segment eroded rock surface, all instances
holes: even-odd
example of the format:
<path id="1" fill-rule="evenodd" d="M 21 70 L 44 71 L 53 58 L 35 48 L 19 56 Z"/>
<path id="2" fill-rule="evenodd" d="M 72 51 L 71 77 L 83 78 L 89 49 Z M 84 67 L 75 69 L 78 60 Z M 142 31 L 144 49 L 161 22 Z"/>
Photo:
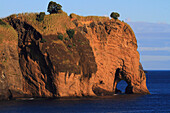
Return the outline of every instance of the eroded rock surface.
<path id="1" fill-rule="evenodd" d="M 16 31 L 18 34 L 18 51 L 16 44 L 14 48 L 5 47 L 9 45 L 6 44 L 2 47 L 8 49 L 6 54 L 10 59 L 8 65 L 11 70 L 7 70 L 3 65 L 0 65 L 1 69 L 0 86 L 1 91 L 0 96 L 3 98 L 34 97 L 55 97 L 80 96 L 78 97 L 87 96 L 99 96 L 112 95 L 120 91 L 117 88 L 117 83 L 124 79 L 127 82 L 126 93 L 132 93 L 149 94 L 146 84 L 146 77 L 141 65 L 139 62 L 140 57 L 137 48 L 137 42 L 134 34 L 129 25 L 118 20 L 111 19 L 104 17 L 83 17 L 73 14 L 64 18 L 69 22 L 61 23 L 65 27 L 61 29 L 57 28 L 57 33 L 44 33 L 28 20 L 24 20 L 18 17 L 5 19 Z M 75 31 L 73 38 L 69 38 L 66 32 L 67 29 L 74 29 Z M 64 37 L 62 40 L 58 38 L 58 34 L 62 34 Z M 68 27 L 67 23 L 72 23 L 72 25 Z M 10 74 L 4 74 L 5 71 Z M 46 40 L 43 43 L 42 40 Z M 65 31 L 62 30 L 65 28 Z"/>

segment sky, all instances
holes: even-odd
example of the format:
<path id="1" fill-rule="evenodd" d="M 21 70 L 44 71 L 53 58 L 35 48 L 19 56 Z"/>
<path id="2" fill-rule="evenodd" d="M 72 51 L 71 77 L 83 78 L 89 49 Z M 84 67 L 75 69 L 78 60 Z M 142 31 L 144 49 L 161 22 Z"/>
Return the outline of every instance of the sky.
<path id="1" fill-rule="evenodd" d="M 151 23 L 143 22 L 128 22 L 133 29 L 135 33 L 137 39 L 138 45 L 138 50 L 140 54 L 141 58 L 141 61 L 143 65 L 144 69 L 149 70 L 170 70 L 170 24 Z"/>
<path id="2" fill-rule="evenodd" d="M 138 46 L 139 46 L 138 50 L 141 56 L 141 61 L 145 70 L 170 70 L 170 11 L 170 0 L 52 0 L 62 5 L 63 7 L 62 9 L 69 14 L 74 13 L 84 16 L 94 15 L 99 16 L 109 16 L 112 11 L 117 12 L 121 15 L 119 19 L 129 23 L 136 35 L 138 42 Z M 12 14 L 22 13 L 27 12 L 46 12 L 48 15 L 47 8 L 48 4 L 51 0 L 1 0 L 0 7 L 0 18 L 6 17 Z"/>

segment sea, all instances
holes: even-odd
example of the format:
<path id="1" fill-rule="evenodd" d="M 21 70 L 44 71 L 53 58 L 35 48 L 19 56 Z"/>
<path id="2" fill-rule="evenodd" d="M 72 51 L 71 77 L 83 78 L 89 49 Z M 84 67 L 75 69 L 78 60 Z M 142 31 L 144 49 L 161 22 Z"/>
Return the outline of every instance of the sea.
<path id="1" fill-rule="evenodd" d="M 147 76 L 146 74 L 147 80 L 147 85 L 149 90 L 151 94 L 149 95 L 127 94 L 120 94 L 109 97 L 91 98 L 75 98 L 69 99 L 71 98 L 59 99 L 33 99 L 33 98 L 26 100 L 16 100 L 4 101 L 0 101 L 0 113 L 90 113 L 142 113 L 170 113 L 170 71 L 148 71 Z M 118 87 L 123 90 L 126 86 L 127 84 L 122 82 Z"/>

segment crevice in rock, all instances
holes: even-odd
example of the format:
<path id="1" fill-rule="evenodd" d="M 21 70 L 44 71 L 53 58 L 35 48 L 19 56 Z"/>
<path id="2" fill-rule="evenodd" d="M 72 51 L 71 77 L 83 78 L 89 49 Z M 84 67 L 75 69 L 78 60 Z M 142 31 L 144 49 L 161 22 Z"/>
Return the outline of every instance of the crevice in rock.
<path id="1" fill-rule="evenodd" d="M 92 52 L 92 47 L 91 47 L 88 39 L 86 38 L 78 31 L 76 35 L 75 33 L 74 39 L 74 43 L 77 43 L 75 44 L 79 46 L 76 48 L 79 54 L 80 58 L 79 64 L 81 68 L 81 72 L 83 73 L 84 78 L 86 78 L 90 79 L 92 77 L 92 73 L 96 73 L 97 71 L 97 66 L 94 55 L 93 50 Z"/>
<path id="2" fill-rule="evenodd" d="M 8 20 L 11 25 L 18 33 L 18 46 L 20 51 L 19 52 L 19 61 L 21 68 L 21 69 L 23 76 L 28 83 L 29 85 L 28 89 L 29 91 L 29 86 L 31 91 L 36 90 L 38 88 L 37 85 L 33 84 L 33 82 L 30 82 L 30 80 L 28 76 L 37 76 L 33 74 L 35 74 L 36 73 L 31 71 L 36 71 L 36 69 L 31 69 L 36 67 L 31 65 L 36 65 L 34 62 L 36 62 L 40 68 L 41 73 L 45 76 L 47 80 L 46 81 L 40 77 L 38 75 L 36 79 L 39 79 L 45 82 L 45 88 L 54 95 L 56 92 L 56 88 L 54 87 L 52 75 L 51 68 L 52 67 L 48 57 L 47 56 L 47 61 L 46 63 L 45 57 L 40 50 L 39 45 L 39 39 L 42 39 L 42 35 L 35 29 L 30 25 L 29 24 L 18 19 L 10 19 L 12 20 Z M 28 67 L 25 67 L 25 65 L 29 65 L 29 69 Z M 31 64 L 30 61 L 33 62 Z M 51 65 L 47 65 L 47 63 L 49 64 Z M 27 69 L 28 71 L 28 72 L 26 71 Z M 28 58 L 29 56 L 29 60 Z M 34 88 L 35 86 L 35 89 Z"/>

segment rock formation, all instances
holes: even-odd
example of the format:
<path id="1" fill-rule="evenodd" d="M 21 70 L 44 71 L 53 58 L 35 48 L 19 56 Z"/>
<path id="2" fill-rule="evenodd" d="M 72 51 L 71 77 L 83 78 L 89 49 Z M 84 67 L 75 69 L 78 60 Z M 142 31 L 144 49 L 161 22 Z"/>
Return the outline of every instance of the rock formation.
<path id="1" fill-rule="evenodd" d="M 134 34 L 129 25 L 119 20 L 111 19 L 107 17 L 96 17 L 94 16 L 84 17 L 73 14 L 69 16 L 63 12 L 62 14 L 58 14 L 46 15 L 43 22 L 38 22 L 36 19 L 37 14 L 29 14 L 12 16 L 2 19 L 10 25 L 14 32 L 18 34 L 17 40 L 4 40 L 1 44 L 0 59 L 1 57 L 0 70 L 1 73 L 0 78 L 0 99 L 16 98 L 23 97 L 65 97 L 100 96 L 113 95 L 119 91 L 116 86 L 121 80 L 125 80 L 128 85 L 125 93 L 130 94 L 132 93 L 149 94 L 146 84 L 146 76 L 139 61 L 140 57 L 137 48 L 137 42 Z M 67 30 L 74 29 L 75 33 L 72 38 L 67 35 Z M 62 39 L 57 38 L 59 34 L 63 35 Z M 4 65 L 4 58 L 8 58 Z M 0 25 L 1 27 L 5 27 Z"/>

